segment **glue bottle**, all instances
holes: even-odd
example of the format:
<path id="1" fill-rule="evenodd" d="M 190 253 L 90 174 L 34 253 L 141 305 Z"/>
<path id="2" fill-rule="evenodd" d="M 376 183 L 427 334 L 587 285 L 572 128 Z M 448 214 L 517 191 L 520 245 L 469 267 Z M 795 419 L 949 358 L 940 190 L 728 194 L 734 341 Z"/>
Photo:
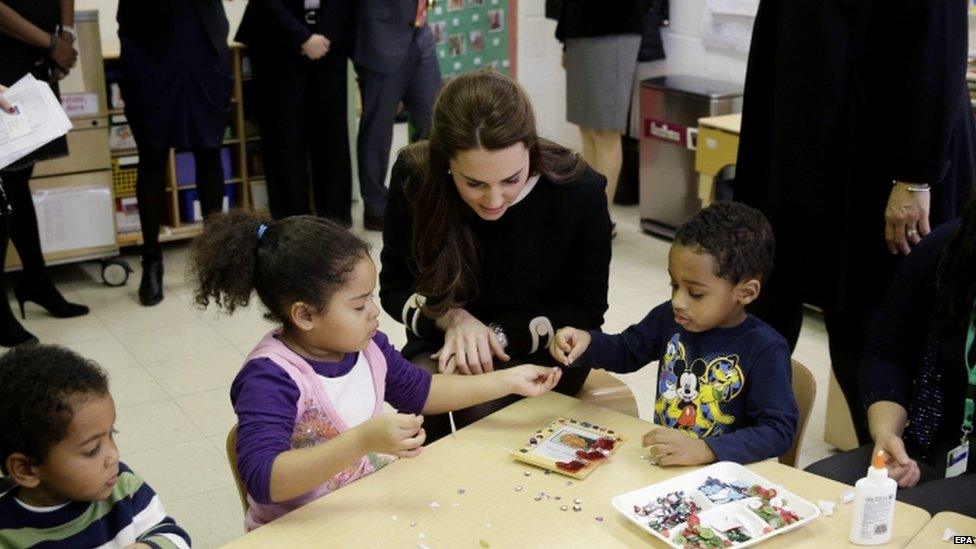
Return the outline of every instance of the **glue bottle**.
<path id="1" fill-rule="evenodd" d="M 867 472 L 867 476 L 856 482 L 853 514 L 849 538 L 851 543 L 862 545 L 877 545 L 887 543 L 891 537 L 893 525 L 893 518 L 897 484 L 894 480 L 888 477 L 883 451 L 879 451 L 873 457 L 872 463 Z"/>

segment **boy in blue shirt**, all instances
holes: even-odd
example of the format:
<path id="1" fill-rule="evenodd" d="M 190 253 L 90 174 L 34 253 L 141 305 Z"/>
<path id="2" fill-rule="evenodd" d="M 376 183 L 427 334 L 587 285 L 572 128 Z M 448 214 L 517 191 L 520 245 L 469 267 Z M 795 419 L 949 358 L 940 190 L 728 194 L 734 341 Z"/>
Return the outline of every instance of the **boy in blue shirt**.
<path id="1" fill-rule="evenodd" d="M 761 213 L 740 203 L 720 202 L 702 210 L 678 230 L 668 256 L 673 299 L 654 308 L 642 321 L 615 335 L 566 327 L 557 331 L 549 350 L 564 365 L 601 368 L 620 373 L 633 372 L 655 359 L 659 360 L 659 380 L 654 412 L 655 427 L 642 438 L 658 465 L 695 465 L 721 461 L 747 463 L 783 455 L 792 445 L 799 414 L 792 390 L 790 349 L 783 337 L 744 309 L 757 297 L 772 268 L 775 247 L 771 227 Z"/>

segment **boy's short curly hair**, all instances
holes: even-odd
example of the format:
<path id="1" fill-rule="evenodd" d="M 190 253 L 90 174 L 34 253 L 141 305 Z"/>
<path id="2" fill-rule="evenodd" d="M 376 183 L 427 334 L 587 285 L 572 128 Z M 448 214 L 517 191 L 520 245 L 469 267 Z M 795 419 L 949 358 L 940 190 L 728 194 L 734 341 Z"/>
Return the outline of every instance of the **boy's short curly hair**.
<path id="1" fill-rule="evenodd" d="M 64 347 L 49 345 L 40 345 L 28 348 L 15 348 L 0 358 L 0 470 L 4 469 L 7 458 L 18 451 L 37 463 L 42 463 L 51 447 L 64 438 L 73 417 L 71 398 L 76 395 L 108 395 L 108 380 L 105 372 L 93 362 Z"/>
<path id="2" fill-rule="evenodd" d="M 750 278 L 756 278 L 762 281 L 768 280 L 774 264 L 775 243 L 772 228 L 762 213 L 744 204 L 735 202 L 718 202 L 700 211 L 677 231 L 674 242 L 707 253 L 715 258 L 717 269 L 715 275 L 736 284 Z"/>

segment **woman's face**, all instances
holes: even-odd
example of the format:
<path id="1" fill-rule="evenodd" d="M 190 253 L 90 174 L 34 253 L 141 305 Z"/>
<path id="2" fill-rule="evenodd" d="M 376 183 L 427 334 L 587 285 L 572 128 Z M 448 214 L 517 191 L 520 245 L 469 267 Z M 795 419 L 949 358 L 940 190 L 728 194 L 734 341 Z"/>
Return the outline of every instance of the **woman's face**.
<path id="1" fill-rule="evenodd" d="M 458 153 L 449 163 L 452 176 L 461 199 L 483 219 L 487 221 L 498 220 L 514 202 L 525 186 L 529 173 L 529 150 L 520 142 L 506 148 L 492 151 L 479 148 Z"/>

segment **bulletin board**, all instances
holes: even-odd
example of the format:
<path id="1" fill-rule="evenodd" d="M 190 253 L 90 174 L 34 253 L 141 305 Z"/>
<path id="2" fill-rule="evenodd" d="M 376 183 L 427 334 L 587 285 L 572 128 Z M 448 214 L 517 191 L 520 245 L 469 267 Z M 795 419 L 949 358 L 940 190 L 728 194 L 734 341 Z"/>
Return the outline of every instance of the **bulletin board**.
<path id="1" fill-rule="evenodd" d="M 436 42 L 436 50 L 443 78 L 481 68 L 493 68 L 514 78 L 516 54 L 516 11 L 517 0 L 435 0 L 428 16 L 428 22 Z"/>

